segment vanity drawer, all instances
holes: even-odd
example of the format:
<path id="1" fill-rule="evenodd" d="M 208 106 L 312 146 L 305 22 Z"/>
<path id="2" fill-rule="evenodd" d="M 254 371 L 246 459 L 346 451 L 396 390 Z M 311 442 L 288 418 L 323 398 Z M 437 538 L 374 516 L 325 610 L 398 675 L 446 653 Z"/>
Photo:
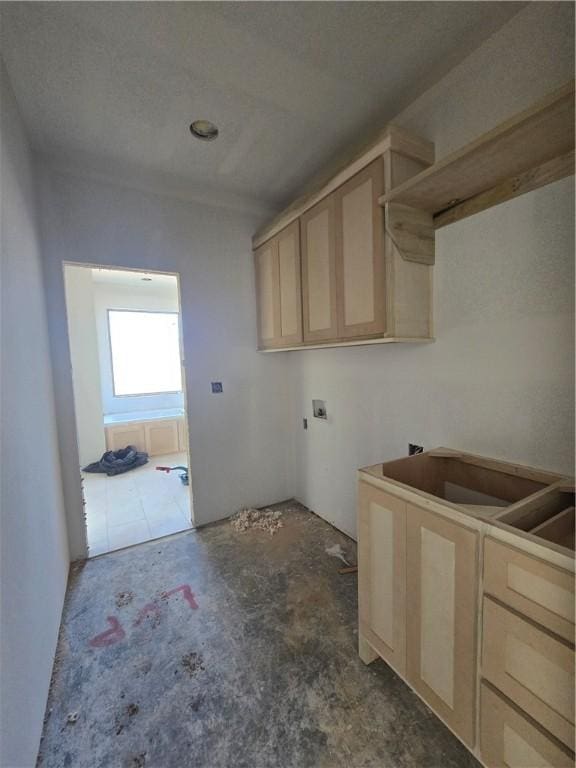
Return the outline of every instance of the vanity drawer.
<path id="1" fill-rule="evenodd" d="M 480 720 L 480 749 L 482 759 L 487 768 L 500 768 L 504 766 L 511 768 L 574 768 L 574 755 L 560 745 L 497 693 L 483 683 L 481 689 Z"/>
<path id="2" fill-rule="evenodd" d="M 520 708 L 571 749 L 574 749 L 574 650 L 567 644 L 486 597 L 483 604 L 483 630 L 482 675 Z"/>
<path id="3" fill-rule="evenodd" d="M 504 603 L 537 622 L 572 643 L 574 642 L 574 619 L 575 613 L 574 574 L 552 565 L 486 536 L 484 548 L 484 592 L 494 596 Z"/>

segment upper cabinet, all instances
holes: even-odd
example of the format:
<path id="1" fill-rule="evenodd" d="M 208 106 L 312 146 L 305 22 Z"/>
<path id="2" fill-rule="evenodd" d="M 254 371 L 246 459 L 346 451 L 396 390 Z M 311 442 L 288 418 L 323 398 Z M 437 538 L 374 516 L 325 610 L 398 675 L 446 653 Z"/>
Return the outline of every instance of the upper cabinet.
<path id="1" fill-rule="evenodd" d="M 302 340 L 302 304 L 299 221 L 295 221 L 255 251 L 255 262 L 259 345 L 259 349 L 277 349 L 300 344 Z"/>
<path id="2" fill-rule="evenodd" d="M 431 338 L 431 276 L 433 255 L 414 259 L 409 252 L 407 260 L 396 242 L 403 235 L 415 241 L 426 235 L 426 222 L 413 222 L 395 212 L 394 224 L 401 230 L 393 237 L 387 230 L 387 209 L 378 202 L 386 191 L 427 167 L 432 160 L 433 150 L 431 145 L 389 128 L 381 136 L 378 142 L 349 164 L 314 194 L 297 203 L 254 238 L 260 350 L 271 350 L 410 340 L 427 340 Z"/>

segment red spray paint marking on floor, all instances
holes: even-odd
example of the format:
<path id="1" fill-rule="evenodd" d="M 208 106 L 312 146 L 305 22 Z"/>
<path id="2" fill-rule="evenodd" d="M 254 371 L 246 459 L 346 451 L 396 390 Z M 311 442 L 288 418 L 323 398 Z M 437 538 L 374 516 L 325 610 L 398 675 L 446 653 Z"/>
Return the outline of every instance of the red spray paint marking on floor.
<path id="1" fill-rule="evenodd" d="M 110 616 L 106 618 L 111 627 L 110 629 L 96 636 L 90 640 L 90 646 L 95 647 L 104 647 L 112 645 L 122 640 L 125 636 L 125 632 L 117 618 L 114 616 Z"/>
<path id="2" fill-rule="evenodd" d="M 92 647 L 104 647 L 112 645 L 124 639 L 126 634 L 119 621 L 115 616 L 108 616 L 107 620 L 111 626 L 110 629 L 94 637 L 88 644 Z M 163 592 L 161 598 L 167 598 L 179 592 L 181 592 L 191 609 L 198 609 L 198 605 L 195 599 L 195 596 L 188 584 L 183 584 L 169 591 Z M 157 623 L 161 618 L 161 610 L 159 604 L 155 601 L 145 605 L 139 612 L 132 626 L 139 626 L 147 615 L 154 614 Z"/>
<path id="3" fill-rule="evenodd" d="M 197 609 L 198 605 L 196 602 L 195 597 L 191 590 L 190 586 L 188 584 L 184 584 L 177 587 L 169 591 L 162 594 L 162 597 L 168 597 L 181 591 L 184 597 L 192 609 Z"/>

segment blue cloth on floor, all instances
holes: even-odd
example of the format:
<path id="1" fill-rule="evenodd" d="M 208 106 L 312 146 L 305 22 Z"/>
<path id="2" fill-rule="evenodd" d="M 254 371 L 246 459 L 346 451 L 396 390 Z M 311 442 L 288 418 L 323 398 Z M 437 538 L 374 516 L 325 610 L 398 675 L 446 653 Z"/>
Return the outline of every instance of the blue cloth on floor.
<path id="1" fill-rule="evenodd" d="M 105 452 L 99 461 L 90 464 L 83 468 L 83 471 L 91 473 L 106 473 L 108 477 L 124 473 L 143 465 L 148 462 L 148 454 L 145 452 L 138 452 L 134 446 L 127 446 L 126 448 L 115 451 L 109 451 Z"/>

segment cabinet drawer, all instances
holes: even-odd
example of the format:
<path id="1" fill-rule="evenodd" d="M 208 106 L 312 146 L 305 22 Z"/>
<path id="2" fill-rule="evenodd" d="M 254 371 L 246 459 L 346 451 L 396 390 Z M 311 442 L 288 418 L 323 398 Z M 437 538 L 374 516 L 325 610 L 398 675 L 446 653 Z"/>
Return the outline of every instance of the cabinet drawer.
<path id="1" fill-rule="evenodd" d="M 484 560 L 484 591 L 496 597 L 503 602 L 569 641 L 574 643 L 574 618 L 575 612 L 574 575 L 541 560 L 487 537 L 485 541 Z"/>
<path id="2" fill-rule="evenodd" d="M 512 706 L 483 682 L 481 692 L 480 739 L 481 757 L 487 768 L 500 768 L 504 766 L 511 768 L 574 768 L 574 756 L 557 742 L 549 737 L 530 720 L 522 715 L 519 710 Z"/>
<path id="3" fill-rule="evenodd" d="M 574 748 L 574 650 L 566 643 L 556 638 L 490 599 L 484 597 L 482 670 L 483 676 L 530 716 L 570 748 Z"/>

